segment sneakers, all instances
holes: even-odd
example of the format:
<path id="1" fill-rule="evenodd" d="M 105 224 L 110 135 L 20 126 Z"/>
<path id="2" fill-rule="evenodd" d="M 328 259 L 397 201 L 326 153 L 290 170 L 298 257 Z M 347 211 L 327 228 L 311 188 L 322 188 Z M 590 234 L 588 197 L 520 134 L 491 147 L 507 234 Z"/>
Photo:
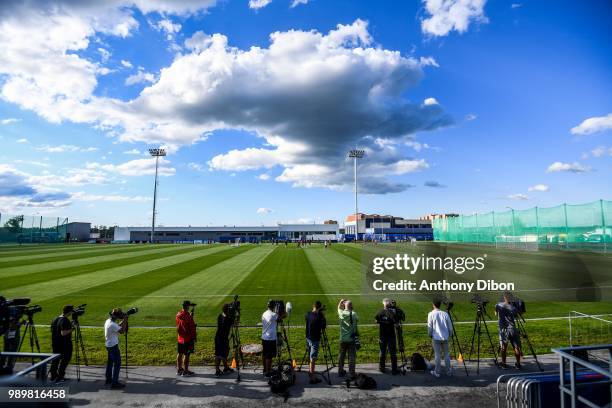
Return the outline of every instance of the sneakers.
<path id="1" fill-rule="evenodd" d="M 195 373 L 189 370 L 184 370 L 182 375 L 186 377 L 195 375 Z"/>
<path id="2" fill-rule="evenodd" d="M 225 375 L 226 374 L 230 374 L 234 372 L 234 369 L 227 367 L 226 366 L 223 370 L 223 374 Z"/>
<path id="3" fill-rule="evenodd" d="M 341 370 L 338 372 L 338 376 L 341 377 L 346 377 L 347 373 L 345 370 Z"/>
<path id="4" fill-rule="evenodd" d="M 515 366 L 516 369 L 520 370 L 522 369 L 522 365 L 520 363 L 516 362 L 514 366 Z"/>
<path id="5" fill-rule="evenodd" d="M 58 377 L 55 381 L 56 384 L 64 383 L 70 381 L 70 379 L 63 377 Z"/>
<path id="6" fill-rule="evenodd" d="M 125 384 L 123 383 L 118 382 L 111 385 L 111 389 L 121 389 L 125 388 Z"/>
<path id="7" fill-rule="evenodd" d="M 218 378 L 222 376 L 222 374 L 221 370 L 217 369 L 215 372 L 215 377 L 217 377 Z"/>
<path id="8" fill-rule="evenodd" d="M 499 369 L 500 368 L 504 370 L 508 369 L 508 367 L 506 363 L 500 363 L 499 365 Z"/>
<path id="9" fill-rule="evenodd" d="M 184 372 L 184 369 L 183 368 L 179 368 L 177 371 L 177 376 L 183 376 Z"/>
<path id="10" fill-rule="evenodd" d="M 430 373 L 430 374 L 436 378 L 440 378 L 440 374 L 436 373 L 435 370 L 431 370 Z"/>

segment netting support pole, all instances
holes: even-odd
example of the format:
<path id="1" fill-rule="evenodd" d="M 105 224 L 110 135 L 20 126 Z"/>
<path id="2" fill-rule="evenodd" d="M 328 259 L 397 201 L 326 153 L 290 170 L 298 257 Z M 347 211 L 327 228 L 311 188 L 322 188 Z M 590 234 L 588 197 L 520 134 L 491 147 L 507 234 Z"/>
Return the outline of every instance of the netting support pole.
<path id="1" fill-rule="evenodd" d="M 476 232 L 477 246 L 479 246 L 479 237 L 480 233 L 478 221 L 478 213 L 475 214 L 476 224 Z"/>
<path id="2" fill-rule="evenodd" d="M 565 203 L 563 204 L 564 208 L 565 223 L 566 235 L 566 249 L 570 248 L 569 247 L 569 230 L 568 223 L 567 208 L 567 204 Z"/>
<path id="3" fill-rule="evenodd" d="M 539 248 L 539 235 L 540 231 L 539 226 L 539 211 L 537 205 L 535 208 L 536 226 L 536 244 Z"/>
<path id="4" fill-rule="evenodd" d="M 607 253 L 607 235 L 606 222 L 603 204 L 603 199 L 600 199 L 600 209 L 601 213 L 602 229 L 602 236 L 604 243 L 604 253 Z"/>

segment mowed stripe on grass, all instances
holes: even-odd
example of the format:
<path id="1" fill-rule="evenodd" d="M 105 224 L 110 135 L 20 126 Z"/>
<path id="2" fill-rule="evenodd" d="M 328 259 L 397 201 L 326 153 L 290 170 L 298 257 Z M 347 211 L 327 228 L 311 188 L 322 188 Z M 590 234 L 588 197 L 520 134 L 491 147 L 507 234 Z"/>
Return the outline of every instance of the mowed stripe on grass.
<path id="1" fill-rule="evenodd" d="M 268 298 L 273 298 L 292 302 L 296 323 L 303 323 L 303 314 L 310 309 L 313 302 L 318 299 L 327 303 L 327 296 L 291 296 L 295 294 L 320 294 L 325 293 L 313 270 L 303 249 L 301 248 L 279 246 L 245 278 L 230 292 L 245 296 L 240 297 L 242 310 L 242 323 L 250 325 L 255 324 L 261 321 L 261 314 L 265 311 Z"/>
<path id="2" fill-rule="evenodd" d="M 238 248 L 230 247 L 220 247 L 206 251 L 199 257 L 186 261 L 131 276 L 70 293 L 70 297 L 76 303 L 82 302 L 88 304 L 89 310 L 100 318 L 104 317 L 106 312 L 114 307 L 127 307 L 133 305 L 135 300 L 148 294 L 187 277 L 194 273 L 214 265 L 253 248 L 250 244 Z M 139 324 L 149 323 L 154 324 L 159 322 L 159 316 L 148 315 L 145 309 L 137 318 Z M 51 309 L 60 310 L 65 297 L 62 296 L 47 300 L 44 304 Z"/>
<path id="3" fill-rule="evenodd" d="M 61 253 L 55 253 L 51 254 L 47 253 L 39 254 L 34 254 L 6 257 L 0 257 L 0 268 L 5 268 L 18 266 L 38 264 L 60 260 L 63 261 L 74 259 L 78 259 L 99 256 L 124 253 L 127 252 L 136 252 L 153 249 L 149 246 L 143 246 L 126 246 L 125 247 L 115 246 L 108 250 L 102 251 L 97 249 L 70 251 L 66 251 Z"/>
<path id="4" fill-rule="evenodd" d="M 5 292 L 8 297 L 32 297 L 32 303 L 39 303 L 48 299 L 64 297 L 68 303 L 82 302 L 85 300 L 71 298 L 71 293 L 76 292 L 92 287 L 144 273 L 157 269 L 177 265 L 226 248 L 220 246 L 200 248 L 194 251 L 156 258 L 152 256 L 145 261 L 129 264 L 117 263 L 114 268 L 96 270 L 85 274 L 34 284 L 11 289 Z M 49 310 L 43 310 L 44 315 Z"/>
<path id="5" fill-rule="evenodd" d="M 65 268 L 84 267 L 87 265 L 96 265 L 101 263 L 123 259 L 133 258 L 135 254 L 131 252 L 126 253 L 105 255 L 95 257 L 63 261 L 47 262 L 42 264 L 26 265 L 18 267 L 0 268 L 0 278 L 11 278 L 16 276 L 55 270 Z M 196 247 L 189 245 L 190 246 L 175 245 L 177 246 L 159 247 L 151 247 L 147 250 L 138 252 L 138 256 L 148 256 L 168 252 L 189 250 L 190 248 L 197 249 Z"/>
<path id="6" fill-rule="evenodd" d="M 9 248 L 0 246 L 0 257 L 9 256 L 13 256 L 30 254 L 59 253 L 64 251 L 87 250 L 93 249 L 100 250 L 115 248 L 118 245 L 96 244 L 91 244 L 79 243 L 77 244 L 55 244 L 33 245 L 12 246 Z M 135 246 L 137 245 L 121 244 L 121 246 Z"/>
<path id="7" fill-rule="evenodd" d="M 179 308 L 182 301 L 187 299 L 198 304 L 196 313 L 199 325 L 211 325 L 215 323 L 215 319 L 219 312 L 217 305 L 232 298 L 231 294 L 233 289 L 245 278 L 274 250 L 274 246 L 261 245 L 197 272 L 183 279 L 173 283 L 134 301 L 147 315 L 160 316 L 159 320 L 164 321 L 164 325 L 174 325 L 174 314 Z"/>

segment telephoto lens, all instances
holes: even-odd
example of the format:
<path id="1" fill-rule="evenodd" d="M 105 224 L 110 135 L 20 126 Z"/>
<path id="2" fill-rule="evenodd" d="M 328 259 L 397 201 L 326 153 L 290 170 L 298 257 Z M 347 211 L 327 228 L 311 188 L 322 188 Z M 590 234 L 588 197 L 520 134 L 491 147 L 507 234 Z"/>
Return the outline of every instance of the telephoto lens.
<path id="1" fill-rule="evenodd" d="M 139 309 L 137 307 L 133 307 L 129 309 L 128 309 L 126 313 L 126 315 L 132 315 L 137 313 Z"/>

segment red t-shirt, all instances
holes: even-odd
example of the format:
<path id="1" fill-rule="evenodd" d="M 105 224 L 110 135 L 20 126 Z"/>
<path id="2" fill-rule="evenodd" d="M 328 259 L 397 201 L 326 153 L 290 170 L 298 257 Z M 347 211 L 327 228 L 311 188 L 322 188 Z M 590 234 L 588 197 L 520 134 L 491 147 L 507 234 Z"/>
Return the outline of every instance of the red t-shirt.
<path id="1" fill-rule="evenodd" d="M 178 343 L 184 344 L 190 341 L 196 337 L 196 325 L 193 319 L 192 315 L 184 310 L 181 310 L 176 316 L 176 323 L 178 338 Z"/>

